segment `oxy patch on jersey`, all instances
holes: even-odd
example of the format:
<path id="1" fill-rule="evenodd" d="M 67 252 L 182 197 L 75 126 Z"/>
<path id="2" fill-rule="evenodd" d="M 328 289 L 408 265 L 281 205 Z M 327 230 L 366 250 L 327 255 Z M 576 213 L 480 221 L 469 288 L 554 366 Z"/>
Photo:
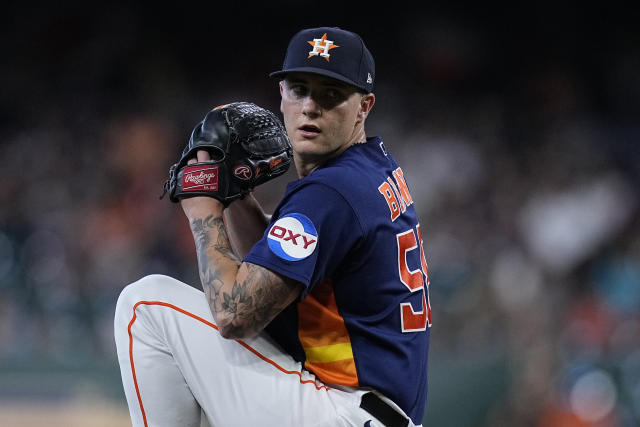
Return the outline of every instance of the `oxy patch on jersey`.
<path id="1" fill-rule="evenodd" d="M 306 258 L 314 252 L 318 241 L 318 234 L 311 220 L 304 215 L 297 213 L 292 213 L 279 218 L 271 227 L 268 234 L 268 243 L 270 250 L 280 258 L 291 261 L 298 261 Z"/>

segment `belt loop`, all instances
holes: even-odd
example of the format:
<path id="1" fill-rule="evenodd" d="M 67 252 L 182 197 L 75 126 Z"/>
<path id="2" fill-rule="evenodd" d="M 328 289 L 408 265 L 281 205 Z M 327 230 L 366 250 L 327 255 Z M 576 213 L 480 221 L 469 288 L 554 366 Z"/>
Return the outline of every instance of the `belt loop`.
<path id="1" fill-rule="evenodd" d="M 361 400 L 360 407 L 370 413 L 387 427 L 407 427 L 409 423 L 408 419 L 394 408 L 385 402 L 373 392 L 368 392 L 362 395 Z"/>

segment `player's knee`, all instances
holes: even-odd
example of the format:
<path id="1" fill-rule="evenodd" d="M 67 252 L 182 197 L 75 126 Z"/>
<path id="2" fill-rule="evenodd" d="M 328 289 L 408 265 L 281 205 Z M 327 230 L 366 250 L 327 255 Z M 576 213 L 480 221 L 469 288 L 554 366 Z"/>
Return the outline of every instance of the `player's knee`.
<path id="1" fill-rule="evenodd" d="M 126 316 L 130 315 L 135 305 L 141 301 L 155 299 L 158 294 L 159 288 L 163 287 L 162 284 L 174 279 L 167 276 L 156 274 L 152 274 L 144 277 L 124 287 L 117 300 L 115 316 L 117 321 L 118 317 L 122 315 Z"/>

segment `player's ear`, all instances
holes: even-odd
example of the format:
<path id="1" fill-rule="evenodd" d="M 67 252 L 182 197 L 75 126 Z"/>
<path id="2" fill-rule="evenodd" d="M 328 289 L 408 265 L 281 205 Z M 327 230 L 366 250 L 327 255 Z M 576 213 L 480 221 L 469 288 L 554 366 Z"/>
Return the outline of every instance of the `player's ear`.
<path id="1" fill-rule="evenodd" d="M 280 80 L 279 83 L 279 88 L 281 99 L 280 107 L 280 111 L 283 112 L 282 100 L 284 88 L 284 80 Z"/>
<path id="2" fill-rule="evenodd" d="M 359 111 L 358 116 L 359 121 L 363 121 L 367 117 L 375 102 L 375 95 L 372 93 L 368 93 L 363 95 L 360 101 L 360 107 Z"/>

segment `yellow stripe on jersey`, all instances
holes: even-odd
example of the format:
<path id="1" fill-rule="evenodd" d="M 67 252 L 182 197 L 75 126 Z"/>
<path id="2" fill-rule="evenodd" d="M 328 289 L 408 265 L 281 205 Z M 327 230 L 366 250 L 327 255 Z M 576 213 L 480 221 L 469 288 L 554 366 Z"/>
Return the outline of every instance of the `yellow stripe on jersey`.
<path id="1" fill-rule="evenodd" d="M 351 345 L 348 341 L 347 343 L 341 343 L 316 347 L 304 348 L 307 361 L 311 363 L 322 363 L 333 362 L 353 358 Z"/>

